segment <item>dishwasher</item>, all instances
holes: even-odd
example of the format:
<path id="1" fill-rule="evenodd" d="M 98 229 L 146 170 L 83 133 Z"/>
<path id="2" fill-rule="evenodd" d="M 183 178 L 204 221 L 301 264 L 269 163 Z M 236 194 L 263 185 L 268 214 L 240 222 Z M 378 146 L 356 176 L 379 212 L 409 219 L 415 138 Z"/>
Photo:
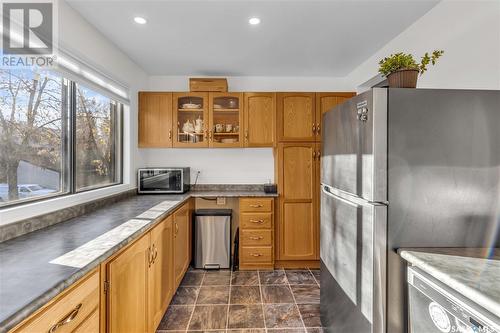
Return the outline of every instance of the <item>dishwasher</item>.
<path id="1" fill-rule="evenodd" d="M 226 269 L 230 268 L 231 247 L 231 223 L 232 209 L 199 209 L 195 211 L 194 230 L 194 267 L 198 269 Z"/>
<path id="2" fill-rule="evenodd" d="M 409 328 L 410 333 L 500 333 L 500 318 L 478 305 L 472 300 L 466 298 L 426 273 L 415 267 L 408 267 L 408 274 L 409 298 Z"/>

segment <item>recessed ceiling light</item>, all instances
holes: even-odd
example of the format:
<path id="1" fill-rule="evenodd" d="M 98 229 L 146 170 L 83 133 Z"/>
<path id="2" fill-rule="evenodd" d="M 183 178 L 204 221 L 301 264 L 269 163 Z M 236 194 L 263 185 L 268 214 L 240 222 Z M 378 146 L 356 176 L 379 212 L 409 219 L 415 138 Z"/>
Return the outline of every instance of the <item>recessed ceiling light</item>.
<path id="1" fill-rule="evenodd" d="M 249 19 L 249 24 L 253 25 L 257 25 L 260 24 L 261 20 L 257 17 L 253 17 Z"/>
<path id="2" fill-rule="evenodd" d="M 137 23 L 142 25 L 147 23 L 147 20 L 145 18 L 138 16 L 136 17 L 134 17 L 134 21 Z"/>

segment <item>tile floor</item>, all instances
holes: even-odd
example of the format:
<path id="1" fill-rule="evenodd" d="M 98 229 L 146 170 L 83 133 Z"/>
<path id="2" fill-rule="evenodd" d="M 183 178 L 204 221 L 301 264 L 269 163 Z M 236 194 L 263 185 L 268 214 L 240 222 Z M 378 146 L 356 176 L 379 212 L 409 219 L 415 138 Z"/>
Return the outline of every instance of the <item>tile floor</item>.
<path id="1" fill-rule="evenodd" d="M 180 286 L 158 328 L 157 333 L 171 333 L 175 331 L 192 331 L 268 333 L 322 333 L 319 315 L 320 284 L 319 277 L 319 270 L 242 271 L 237 272 L 225 271 L 214 271 L 190 270 L 186 274 Z"/>

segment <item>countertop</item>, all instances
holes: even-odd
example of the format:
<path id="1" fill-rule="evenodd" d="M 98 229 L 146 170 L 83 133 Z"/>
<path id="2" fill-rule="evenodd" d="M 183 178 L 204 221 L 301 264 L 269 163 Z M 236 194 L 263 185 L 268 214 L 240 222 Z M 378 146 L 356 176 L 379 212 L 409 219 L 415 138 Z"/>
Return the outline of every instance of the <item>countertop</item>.
<path id="1" fill-rule="evenodd" d="M 413 248 L 411 249 L 399 249 L 398 253 L 407 261 L 440 281 L 493 314 L 500 317 L 500 249 L 458 248 Z"/>
<path id="2" fill-rule="evenodd" d="M 192 191 L 185 194 L 175 195 L 136 195 L 86 214 L 16 238 L 0 243 L 0 332 L 6 332 L 19 323 L 113 254 L 137 238 L 192 197 L 276 197 L 278 194 L 268 194 L 258 191 Z M 82 249 L 85 249 L 90 262 L 81 259 Z M 88 252 L 89 246 L 97 249 L 92 257 L 92 251 Z"/>

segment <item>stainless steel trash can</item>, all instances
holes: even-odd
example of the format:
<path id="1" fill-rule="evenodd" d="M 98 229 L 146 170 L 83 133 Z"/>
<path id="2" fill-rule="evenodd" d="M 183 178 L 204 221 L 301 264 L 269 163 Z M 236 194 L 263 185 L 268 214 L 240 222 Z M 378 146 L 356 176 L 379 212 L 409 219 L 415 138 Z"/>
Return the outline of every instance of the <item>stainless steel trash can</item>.
<path id="1" fill-rule="evenodd" d="M 231 245 L 231 221 L 232 209 L 200 209 L 195 211 L 195 224 L 194 228 L 195 232 L 194 259 L 194 267 L 201 269 L 219 269 L 230 268 Z"/>

